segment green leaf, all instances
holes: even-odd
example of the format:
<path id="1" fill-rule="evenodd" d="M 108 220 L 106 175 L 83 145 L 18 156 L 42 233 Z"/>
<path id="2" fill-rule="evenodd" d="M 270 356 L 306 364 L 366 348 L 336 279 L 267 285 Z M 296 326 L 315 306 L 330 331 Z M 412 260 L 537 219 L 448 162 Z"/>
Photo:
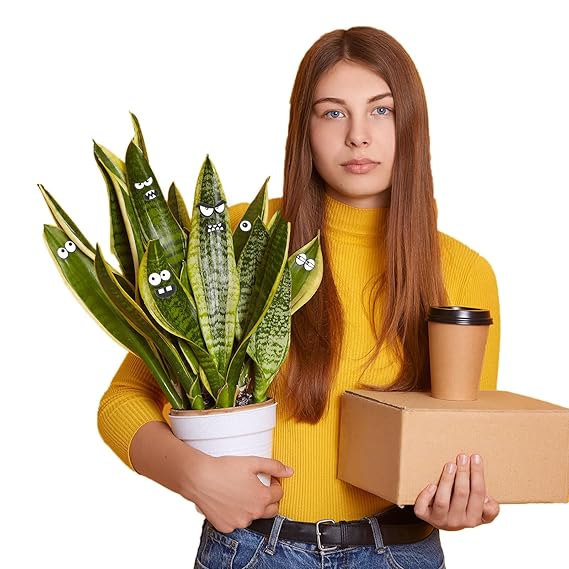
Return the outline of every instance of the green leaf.
<path id="1" fill-rule="evenodd" d="M 316 237 L 291 255 L 288 260 L 288 264 L 291 275 L 292 286 L 291 311 L 291 316 L 295 312 L 310 300 L 320 286 L 323 275 L 323 258 L 321 250 L 320 237 L 320 232 L 319 230 Z"/>
<path id="2" fill-rule="evenodd" d="M 268 222 L 268 203 L 269 201 L 267 189 L 269 178 L 268 177 L 258 193 L 248 207 L 242 217 L 233 234 L 234 255 L 237 263 L 238 262 L 242 251 L 245 244 L 252 232 L 252 227 L 255 220 L 258 216 L 266 226 Z"/>
<path id="3" fill-rule="evenodd" d="M 253 222 L 252 227 L 249 233 L 250 239 L 247 241 L 237 264 L 237 271 L 239 275 L 239 284 L 240 292 L 237 310 L 237 316 L 235 330 L 235 336 L 238 341 L 242 338 L 246 324 L 248 320 L 255 279 L 259 278 L 264 260 L 264 254 L 268 244 L 270 236 L 261 219 L 258 216 Z"/>
<path id="4" fill-rule="evenodd" d="M 170 369 L 190 400 L 193 408 L 199 409 L 203 407 L 203 401 L 200 396 L 196 398 L 195 393 L 199 388 L 198 377 L 192 375 L 176 348 L 170 341 L 151 321 L 141 308 L 127 295 L 120 288 L 102 254 L 101 249 L 97 247 L 95 266 L 97 277 L 103 289 L 111 301 L 137 331 L 151 340 L 156 346 Z"/>
<path id="5" fill-rule="evenodd" d="M 130 112 L 132 124 L 135 132 L 134 139 L 133 139 L 138 148 L 140 148 L 144 156 L 147 161 L 149 160 L 147 151 L 142 132 L 139 122 L 136 116 L 131 112 Z"/>
<path id="6" fill-rule="evenodd" d="M 44 187 L 42 184 L 37 184 L 49 208 L 56 223 L 75 244 L 82 250 L 84 254 L 93 259 L 95 255 L 95 249 L 63 209 L 48 191 Z"/>
<path id="7" fill-rule="evenodd" d="M 151 167 L 141 151 L 133 141 L 128 146 L 126 157 L 127 178 L 133 206 L 140 223 L 144 239 L 144 248 L 151 239 L 159 239 L 166 252 L 169 260 L 177 275 L 180 275 L 181 264 L 186 255 L 186 235 L 175 219 L 166 202 Z"/>
<path id="8" fill-rule="evenodd" d="M 263 319 L 251 337 L 247 348 L 247 352 L 255 362 L 255 382 L 253 392 L 253 402 L 263 402 L 266 398 L 266 393 L 270 384 L 286 358 L 290 346 L 291 324 L 290 302 L 291 298 L 291 279 L 288 264 L 285 265 L 281 281 L 271 304 Z"/>
<path id="9" fill-rule="evenodd" d="M 217 363 L 218 372 L 224 377 L 232 351 L 234 339 L 236 310 L 239 294 L 239 285 L 233 249 L 233 244 L 225 195 L 217 171 L 207 155 L 200 171 L 195 192 L 190 231 L 187 264 L 189 279 L 197 308 L 200 326 L 207 349 Z M 226 394 L 220 404 L 225 407 L 230 395 Z"/>
<path id="10" fill-rule="evenodd" d="M 142 359 L 147 365 L 173 408 L 179 409 L 183 408 L 182 399 L 172 384 L 166 371 L 144 335 L 132 328 L 129 321 L 116 309 L 115 305 L 111 302 L 98 282 L 93 261 L 78 248 L 63 231 L 56 227 L 44 225 L 44 239 L 54 261 L 67 285 L 79 301 L 103 329 L 107 332 L 122 346 Z"/>
<path id="11" fill-rule="evenodd" d="M 247 323 L 244 328 L 245 332 L 240 344 L 232 357 L 227 375 L 227 383 L 229 392 L 234 402 L 235 398 L 236 388 L 243 363 L 245 359 L 248 342 L 270 307 L 279 285 L 287 262 L 287 254 L 290 235 L 290 223 L 285 221 L 279 214 L 274 223 L 274 228 L 264 252 L 263 261 L 259 264 L 252 296 L 252 300 Z M 254 246 L 250 239 L 244 248 Z"/>
<path id="12" fill-rule="evenodd" d="M 126 176 L 126 166 L 123 161 L 106 148 L 94 142 L 94 152 L 96 160 L 104 175 L 110 180 L 115 191 L 115 196 L 117 200 L 130 246 L 130 254 L 135 275 L 134 283 L 135 282 L 140 258 L 144 252 L 144 247 L 141 227 L 131 202 L 131 198 L 128 192 L 128 186 Z M 117 250 L 115 253 L 119 259 L 119 263 L 129 264 L 122 256 Z M 118 226 L 121 223 L 116 219 L 111 223 Z"/>
<path id="13" fill-rule="evenodd" d="M 132 256 L 128 233 L 123 217 L 119 200 L 111 176 L 97 156 L 94 152 L 95 159 L 98 166 L 105 181 L 109 203 L 110 225 L 110 240 L 111 250 L 117 259 L 122 272 L 129 281 L 134 285 L 136 277 L 136 272 Z"/>
<path id="14" fill-rule="evenodd" d="M 180 226 L 189 232 L 191 224 L 191 220 L 189 215 L 183 198 L 175 183 L 172 182 L 168 192 L 168 196 L 167 201 L 169 208 Z"/>

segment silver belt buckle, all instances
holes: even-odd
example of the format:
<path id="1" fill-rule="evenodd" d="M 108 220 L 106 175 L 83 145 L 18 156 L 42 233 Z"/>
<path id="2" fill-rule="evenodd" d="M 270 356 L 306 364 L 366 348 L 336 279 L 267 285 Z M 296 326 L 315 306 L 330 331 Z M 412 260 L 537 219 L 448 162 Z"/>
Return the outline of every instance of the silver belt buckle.
<path id="1" fill-rule="evenodd" d="M 337 523 L 332 519 L 323 519 L 316 522 L 316 534 L 317 546 L 320 551 L 332 551 L 338 548 L 340 546 L 332 546 L 324 547 L 321 542 L 321 534 L 319 526 L 323 523 Z"/>

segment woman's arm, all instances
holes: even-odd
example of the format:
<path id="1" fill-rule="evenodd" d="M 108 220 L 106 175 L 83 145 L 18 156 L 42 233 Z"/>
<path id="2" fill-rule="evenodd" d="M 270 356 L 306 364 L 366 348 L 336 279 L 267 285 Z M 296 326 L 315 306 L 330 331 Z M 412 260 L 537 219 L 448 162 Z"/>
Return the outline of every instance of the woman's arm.
<path id="1" fill-rule="evenodd" d="M 272 517 L 278 513 L 278 503 L 282 497 L 282 488 L 277 478 L 292 476 L 292 470 L 285 467 L 280 461 L 257 457 L 211 457 L 185 444 L 174 436 L 162 414 L 165 401 L 152 375 L 140 359 L 129 354 L 125 359 L 102 398 L 99 408 L 98 425 L 103 439 L 126 464 L 137 472 L 155 481 L 196 504 L 200 510 L 219 531 L 229 532 L 238 527 L 247 527 L 255 518 Z M 269 487 L 264 486 L 256 475 L 262 472 L 274 476 Z"/>

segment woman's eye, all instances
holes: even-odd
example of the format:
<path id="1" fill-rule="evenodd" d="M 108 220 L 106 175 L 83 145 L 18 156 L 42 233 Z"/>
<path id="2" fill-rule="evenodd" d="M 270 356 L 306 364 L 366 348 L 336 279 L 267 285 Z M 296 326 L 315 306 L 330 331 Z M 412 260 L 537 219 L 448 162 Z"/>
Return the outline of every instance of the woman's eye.
<path id="1" fill-rule="evenodd" d="M 385 116 L 389 114 L 391 111 L 392 110 L 387 107 L 377 107 L 377 108 L 373 110 L 377 111 L 377 114 L 381 116 Z"/>
<path id="2" fill-rule="evenodd" d="M 340 111 L 337 110 L 334 110 L 326 112 L 324 116 L 327 117 L 335 119 L 335 118 L 339 118 L 341 117 L 339 116 L 344 114 Z"/>

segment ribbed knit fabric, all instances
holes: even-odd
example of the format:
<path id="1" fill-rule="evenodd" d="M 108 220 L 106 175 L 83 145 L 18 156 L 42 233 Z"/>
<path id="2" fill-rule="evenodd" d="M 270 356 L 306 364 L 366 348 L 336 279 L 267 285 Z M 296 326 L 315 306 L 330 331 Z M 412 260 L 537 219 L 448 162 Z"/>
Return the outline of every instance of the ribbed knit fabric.
<path id="1" fill-rule="evenodd" d="M 292 467 L 295 472 L 292 477 L 281 479 L 284 495 L 279 505 L 280 514 L 296 520 L 311 521 L 327 518 L 338 520 L 358 519 L 389 507 L 391 503 L 336 478 L 340 399 L 344 390 L 357 387 L 362 366 L 376 341 L 368 317 L 369 281 L 378 276 L 385 264 L 384 234 L 389 208 L 355 208 L 332 198 L 325 194 L 325 231 L 330 249 L 329 262 L 345 313 L 346 327 L 340 367 L 330 394 L 330 409 L 316 425 L 300 423 L 286 416 L 277 404 L 277 424 L 274 435 L 273 457 Z M 145 422 L 167 418 L 168 406 L 164 407 L 164 399 L 147 369 L 135 356 L 128 355 L 101 401 L 99 427 L 102 437 L 118 456 L 129 466 L 128 448 L 134 434 Z M 487 261 L 470 248 L 443 233 L 439 233 L 440 239 L 444 279 L 451 304 L 489 308 L 495 323 L 490 328 L 480 389 L 495 389 L 497 379 L 500 321 L 497 287 L 493 271 Z M 396 377 L 399 368 L 387 350 L 382 350 L 379 357 L 361 378 L 363 382 L 385 386 Z M 235 227 L 247 208 L 247 204 L 238 204 L 230 208 L 231 224 Z M 269 200 L 269 215 L 282 206 L 282 197 Z M 281 387 L 275 381 L 268 392 L 279 401 Z"/>

